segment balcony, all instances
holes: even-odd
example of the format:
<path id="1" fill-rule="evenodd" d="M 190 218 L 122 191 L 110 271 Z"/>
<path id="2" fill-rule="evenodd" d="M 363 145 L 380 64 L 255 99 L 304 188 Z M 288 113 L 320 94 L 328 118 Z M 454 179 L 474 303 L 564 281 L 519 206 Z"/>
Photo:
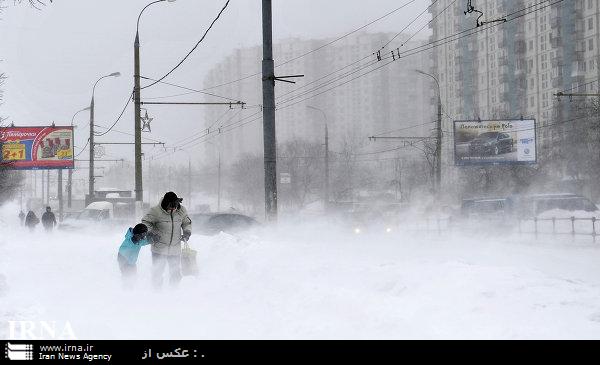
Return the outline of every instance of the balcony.
<path id="1" fill-rule="evenodd" d="M 526 42 L 523 40 L 519 40 L 515 41 L 515 52 L 518 54 L 522 54 L 526 53 Z"/>
<path id="2" fill-rule="evenodd" d="M 562 37 L 558 36 L 556 37 L 554 37 L 550 38 L 550 43 L 552 48 L 558 48 L 562 46 L 563 44 L 563 42 Z"/>
<path id="3" fill-rule="evenodd" d="M 552 18 L 550 22 L 551 24 L 551 28 L 554 29 L 559 28 L 562 26 L 562 22 L 560 17 L 557 16 L 557 17 Z"/>

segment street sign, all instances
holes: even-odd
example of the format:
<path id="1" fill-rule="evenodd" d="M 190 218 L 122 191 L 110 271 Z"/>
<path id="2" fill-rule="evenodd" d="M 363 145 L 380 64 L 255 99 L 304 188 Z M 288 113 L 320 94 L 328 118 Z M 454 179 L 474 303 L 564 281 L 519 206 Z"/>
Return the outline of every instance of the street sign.
<path id="1" fill-rule="evenodd" d="M 280 183 L 283 184 L 291 184 L 291 174 L 289 173 L 280 173 Z"/>

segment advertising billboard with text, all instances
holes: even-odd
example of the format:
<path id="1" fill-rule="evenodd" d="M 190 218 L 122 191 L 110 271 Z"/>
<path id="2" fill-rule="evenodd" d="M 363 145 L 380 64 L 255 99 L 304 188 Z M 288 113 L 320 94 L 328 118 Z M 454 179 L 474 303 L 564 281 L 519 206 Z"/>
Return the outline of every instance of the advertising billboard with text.
<path id="1" fill-rule="evenodd" d="M 73 127 L 69 126 L 64 127 L 56 126 L 50 127 L 4 127 L 0 128 L 0 141 L 1 157 L 0 162 L 5 168 L 20 169 L 72 169 L 74 166 L 73 133 Z"/>
<path id="2" fill-rule="evenodd" d="M 537 161 L 535 120 L 530 119 L 526 120 L 454 121 L 454 134 L 455 164 L 460 166 L 471 165 L 504 164 L 535 164 Z"/>

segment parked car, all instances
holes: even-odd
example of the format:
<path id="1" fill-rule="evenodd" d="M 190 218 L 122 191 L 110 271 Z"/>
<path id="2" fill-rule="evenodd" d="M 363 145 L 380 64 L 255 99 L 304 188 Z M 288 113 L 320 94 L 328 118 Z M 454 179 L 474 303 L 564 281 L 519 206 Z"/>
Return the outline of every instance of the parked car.
<path id="1" fill-rule="evenodd" d="M 215 235 L 221 232 L 230 233 L 238 233 L 258 226 L 261 224 L 253 218 L 241 214 L 233 213 L 197 213 L 195 214 L 190 214 L 190 216 L 194 233 L 199 233 L 205 235 Z"/>
<path id="2" fill-rule="evenodd" d="M 470 155 L 498 155 L 502 153 L 510 153 L 513 149 L 514 142 L 511 136 L 507 133 L 495 132 L 484 132 L 469 143 L 469 151 Z"/>
<path id="3" fill-rule="evenodd" d="M 516 209 L 520 216 L 532 217 L 537 216 L 545 212 L 553 210 L 560 210 L 568 212 L 580 211 L 591 212 L 598 212 L 598 207 L 589 199 L 579 195 L 567 193 L 560 194 L 543 194 L 524 196 L 517 198 L 518 203 Z"/>
<path id="4" fill-rule="evenodd" d="M 506 218 L 512 215 L 514 210 L 514 203 L 511 198 L 495 197 L 493 198 L 481 198 L 463 199 L 461 207 L 461 216 L 464 218 Z"/>

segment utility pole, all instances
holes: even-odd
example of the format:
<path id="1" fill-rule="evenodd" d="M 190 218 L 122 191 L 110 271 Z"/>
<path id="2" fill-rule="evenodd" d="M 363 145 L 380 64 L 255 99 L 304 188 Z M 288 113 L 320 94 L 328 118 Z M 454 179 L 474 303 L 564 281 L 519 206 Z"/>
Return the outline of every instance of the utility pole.
<path id="1" fill-rule="evenodd" d="M 142 156 L 141 133 L 142 126 L 141 125 L 141 98 L 140 91 L 141 93 L 140 82 L 140 53 L 139 30 L 137 29 L 134 45 L 134 122 L 135 160 L 134 158 L 135 172 L 135 198 L 136 202 L 143 202 L 142 170 Z M 138 18 L 138 28 L 139 28 L 139 16 Z"/>
<path id="2" fill-rule="evenodd" d="M 50 194 L 50 170 L 46 170 L 46 206 L 49 206 L 50 200 L 49 196 Z"/>
<path id="3" fill-rule="evenodd" d="M 437 124 L 437 128 L 436 151 L 436 197 L 439 201 L 441 197 L 441 193 L 442 167 L 442 115 L 441 92 L 438 87 L 438 101 Z"/>
<path id="4" fill-rule="evenodd" d="M 188 160 L 188 202 L 190 211 L 192 208 L 192 192 L 191 185 L 192 173 L 191 160 L 191 156 Z"/>
<path id="5" fill-rule="evenodd" d="M 275 116 L 275 82 L 274 65 L 272 43 L 272 0 L 262 0 L 263 53 L 262 70 L 263 92 L 263 127 L 264 149 L 265 191 L 265 211 L 267 220 L 273 222 L 277 221 L 277 180 L 276 157 L 276 139 Z"/>
<path id="6" fill-rule="evenodd" d="M 67 192 L 67 207 L 70 208 L 72 207 L 72 179 L 73 169 L 69 169 L 68 172 Z"/>
<path id="7" fill-rule="evenodd" d="M 221 210 L 221 152 L 219 147 L 218 156 L 218 197 L 217 208 L 217 212 L 220 212 Z"/>
<path id="8" fill-rule="evenodd" d="M 93 91 L 90 106 L 90 121 L 89 132 L 90 130 L 89 139 L 89 183 L 88 188 L 89 202 L 87 199 L 85 203 L 86 205 L 93 201 L 94 195 L 94 158 L 95 160 L 94 151 L 95 144 L 94 139 L 94 93 Z"/>
<path id="9" fill-rule="evenodd" d="M 42 170 L 41 173 L 41 201 L 42 205 L 44 204 L 45 200 L 45 189 L 44 172 L 46 170 Z"/>
<path id="10" fill-rule="evenodd" d="M 325 203 L 324 207 L 326 214 L 329 210 L 330 196 L 330 190 L 329 167 L 329 147 L 328 126 L 326 122 L 325 127 L 325 186 Z"/>
<path id="11" fill-rule="evenodd" d="M 58 169 L 58 180 L 57 187 L 59 206 L 59 221 L 62 222 L 63 218 L 63 180 L 62 182 L 63 176 L 62 169 Z"/>

